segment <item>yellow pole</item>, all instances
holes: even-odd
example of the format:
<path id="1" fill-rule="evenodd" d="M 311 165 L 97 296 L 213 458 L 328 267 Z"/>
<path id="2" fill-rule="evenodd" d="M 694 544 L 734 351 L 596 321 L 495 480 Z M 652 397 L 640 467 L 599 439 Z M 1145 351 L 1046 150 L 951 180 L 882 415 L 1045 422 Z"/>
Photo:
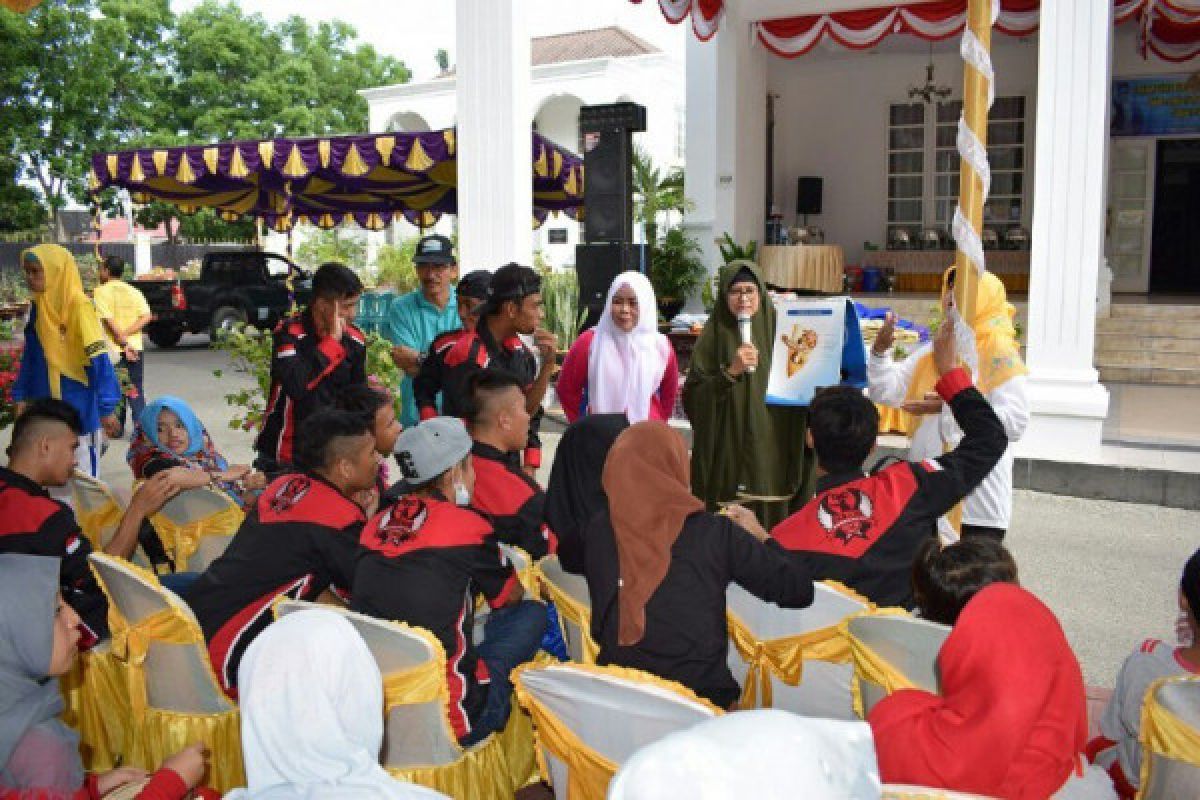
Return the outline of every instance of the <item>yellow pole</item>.
<path id="1" fill-rule="evenodd" d="M 963 102 L 963 114 L 966 123 L 986 149 L 987 135 L 989 79 L 968 63 L 965 67 Z M 981 234 L 984 198 L 982 179 L 964 157 L 960 164 L 960 205 L 971 227 L 977 235 Z M 976 268 L 970 261 L 966 253 L 959 247 L 956 254 L 956 304 L 964 320 L 969 323 L 973 321 L 978 282 Z M 968 0 L 967 25 L 986 50 L 990 52 L 991 30 L 991 0 Z"/>

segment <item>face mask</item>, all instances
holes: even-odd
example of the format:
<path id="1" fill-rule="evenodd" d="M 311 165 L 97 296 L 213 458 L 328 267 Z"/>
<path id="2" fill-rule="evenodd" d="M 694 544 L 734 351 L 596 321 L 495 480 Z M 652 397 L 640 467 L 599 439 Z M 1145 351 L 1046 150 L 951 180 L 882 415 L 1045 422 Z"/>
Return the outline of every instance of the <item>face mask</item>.
<path id="1" fill-rule="evenodd" d="M 465 485 L 459 482 L 456 482 L 454 488 L 456 505 L 462 507 L 468 506 L 471 500 L 470 495 Z"/>

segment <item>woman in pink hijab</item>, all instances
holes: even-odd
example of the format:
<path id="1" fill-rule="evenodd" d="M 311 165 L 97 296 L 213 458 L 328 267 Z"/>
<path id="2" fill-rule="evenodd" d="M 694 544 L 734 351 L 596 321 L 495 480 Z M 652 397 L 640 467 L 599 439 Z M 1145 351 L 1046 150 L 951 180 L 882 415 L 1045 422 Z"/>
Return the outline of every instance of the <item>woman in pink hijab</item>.
<path id="1" fill-rule="evenodd" d="M 569 422 L 589 414 L 624 413 L 631 424 L 646 420 L 670 420 L 678 392 L 679 376 L 675 354 L 667 338 L 657 331 L 657 304 L 651 283 L 642 273 L 630 271 L 617 276 L 610 287 L 604 312 L 597 326 L 582 333 L 566 356 L 555 389 Z"/>

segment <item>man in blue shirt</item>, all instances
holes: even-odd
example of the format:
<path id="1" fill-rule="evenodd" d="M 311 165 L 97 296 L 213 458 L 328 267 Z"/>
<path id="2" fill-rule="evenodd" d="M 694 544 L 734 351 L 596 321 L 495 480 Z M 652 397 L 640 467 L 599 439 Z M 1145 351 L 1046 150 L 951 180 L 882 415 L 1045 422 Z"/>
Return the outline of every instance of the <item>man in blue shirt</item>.
<path id="1" fill-rule="evenodd" d="M 401 385 L 402 407 L 401 422 L 406 429 L 419 423 L 419 414 L 413 391 L 413 380 L 437 335 L 460 328 L 453 285 L 459 274 L 451 241 L 442 235 L 429 235 L 418 241 L 414 262 L 420 283 L 420 288 L 398 298 L 391 303 L 384 325 L 384 335 L 393 345 L 391 357 L 404 374 Z"/>

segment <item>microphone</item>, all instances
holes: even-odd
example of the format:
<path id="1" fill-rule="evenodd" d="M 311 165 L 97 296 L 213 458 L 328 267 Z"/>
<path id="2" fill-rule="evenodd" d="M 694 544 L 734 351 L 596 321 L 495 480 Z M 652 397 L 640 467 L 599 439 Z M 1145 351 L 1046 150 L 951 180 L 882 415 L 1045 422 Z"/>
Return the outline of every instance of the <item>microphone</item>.
<path id="1" fill-rule="evenodd" d="M 738 315 L 737 319 L 741 340 L 743 344 L 752 344 L 751 315 L 743 313 Z M 754 373 L 756 368 L 752 364 L 746 367 L 746 373 Z"/>

